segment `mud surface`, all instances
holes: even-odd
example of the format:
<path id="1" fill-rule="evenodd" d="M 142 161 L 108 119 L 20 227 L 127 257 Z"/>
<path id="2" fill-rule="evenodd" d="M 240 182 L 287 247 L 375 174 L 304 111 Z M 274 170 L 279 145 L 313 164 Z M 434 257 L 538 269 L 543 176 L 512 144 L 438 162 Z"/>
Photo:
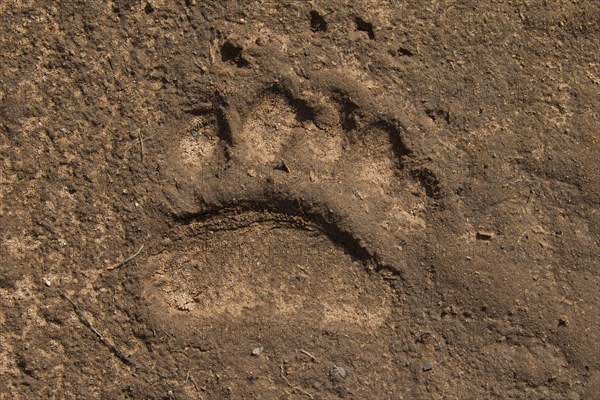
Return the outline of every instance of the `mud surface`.
<path id="1" fill-rule="evenodd" d="M 596 2 L 499 2 L 301 1 L 118 1 L 100 2 L 3 1 L 0 5 L 0 259 L 0 393 L 2 398 L 261 399 L 595 399 L 600 389 L 599 207 L 600 7 Z"/>

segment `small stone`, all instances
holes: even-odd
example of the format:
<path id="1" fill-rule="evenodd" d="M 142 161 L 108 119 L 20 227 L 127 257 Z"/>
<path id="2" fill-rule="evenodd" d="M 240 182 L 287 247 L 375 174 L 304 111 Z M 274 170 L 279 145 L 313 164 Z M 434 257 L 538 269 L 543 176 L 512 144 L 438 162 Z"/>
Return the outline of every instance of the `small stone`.
<path id="1" fill-rule="evenodd" d="M 252 356 L 259 356 L 263 351 L 263 347 L 257 347 L 253 349 L 251 353 Z"/>
<path id="2" fill-rule="evenodd" d="M 178 310 L 185 311 L 193 311 L 195 308 L 195 304 L 192 302 L 187 302 L 189 303 L 181 304 L 182 305 L 178 306 Z"/>
<path id="3" fill-rule="evenodd" d="M 155 11 L 155 9 L 151 3 L 149 2 L 147 2 L 145 7 L 144 10 L 146 14 L 149 14 Z"/>
<path id="4" fill-rule="evenodd" d="M 331 379 L 338 382 L 346 380 L 349 374 L 347 369 L 337 366 L 333 366 L 330 371 L 330 375 Z"/>
<path id="5" fill-rule="evenodd" d="M 183 311 L 192 311 L 194 310 L 196 305 L 194 300 L 189 294 L 185 293 L 182 293 L 178 295 L 177 302 L 177 309 Z"/>
<path id="6" fill-rule="evenodd" d="M 426 372 L 431 371 L 433 367 L 431 363 L 430 362 L 426 362 L 423 367 L 423 371 Z"/>
<path id="7" fill-rule="evenodd" d="M 448 315 L 454 314 L 454 310 L 452 306 L 443 306 L 441 315 L 442 317 Z"/>
<path id="8" fill-rule="evenodd" d="M 476 238 L 477 240 L 481 240 L 488 241 L 492 239 L 494 234 L 492 232 L 484 231 L 478 231 L 476 234 Z"/>
<path id="9" fill-rule="evenodd" d="M 428 332 L 423 332 L 416 338 L 416 342 L 421 343 L 425 343 L 431 336 L 432 335 Z"/>
<path id="10" fill-rule="evenodd" d="M 277 169 L 283 171 L 287 173 L 290 173 L 291 171 L 291 169 L 287 163 L 282 159 L 281 161 L 276 168 Z"/>
<path id="11" fill-rule="evenodd" d="M 51 286 L 51 282 L 46 278 L 43 278 L 43 281 L 46 286 L 49 287 Z"/>
<path id="12" fill-rule="evenodd" d="M 259 379 L 258 377 L 253 374 L 253 372 L 249 372 L 247 376 L 247 380 L 250 382 L 253 382 Z"/>

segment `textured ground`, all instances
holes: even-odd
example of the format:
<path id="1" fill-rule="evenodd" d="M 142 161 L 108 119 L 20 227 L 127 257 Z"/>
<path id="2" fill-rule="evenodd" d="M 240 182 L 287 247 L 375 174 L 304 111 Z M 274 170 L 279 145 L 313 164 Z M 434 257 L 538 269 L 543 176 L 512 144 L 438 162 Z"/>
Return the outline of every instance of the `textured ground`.
<path id="1" fill-rule="evenodd" d="M 4 398 L 201 399 L 595 399 L 600 389 L 600 164 L 600 6 L 594 2 L 540 1 L 483 3 L 475 1 L 149 1 L 65 2 L 8 0 L 0 3 L 0 396 Z"/>

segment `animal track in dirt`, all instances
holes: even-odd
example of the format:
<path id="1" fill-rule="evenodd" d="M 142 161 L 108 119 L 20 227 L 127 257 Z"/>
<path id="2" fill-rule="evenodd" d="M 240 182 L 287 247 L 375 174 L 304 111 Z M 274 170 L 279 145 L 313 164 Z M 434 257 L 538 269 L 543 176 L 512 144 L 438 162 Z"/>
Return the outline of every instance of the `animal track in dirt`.
<path id="1" fill-rule="evenodd" d="M 335 364 L 354 365 L 352 382 L 346 382 L 347 389 L 359 396 L 365 396 L 371 382 L 376 382 L 381 375 L 394 376 L 394 360 L 386 354 L 389 344 L 384 340 L 395 334 L 388 323 L 396 312 L 397 293 L 360 253 L 339 244 L 337 238 L 329 236 L 328 228 L 299 217 L 266 211 L 225 211 L 180 225 L 179 238 L 165 251 L 148 258 L 134 292 L 143 294 L 144 303 L 139 310 L 140 319 L 151 331 L 160 333 L 156 338 L 145 337 L 146 346 L 159 349 L 167 339 L 170 349 L 154 361 L 163 367 L 175 369 L 183 365 L 216 365 L 222 381 L 237 396 L 249 392 L 248 373 L 256 378 L 251 388 L 266 397 L 279 395 L 289 389 L 279 380 L 281 364 L 285 362 L 287 379 L 308 391 L 332 395 L 340 388 L 327 380 L 326 370 Z M 287 364 L 292 361 L 304 364 L 300 369 Z M 260 356 L 251 355 L 254 348 L 263 350 Z M 315 359 L 305 355 L 302 350 L 309 352 Z"/>
<path id="2" fill-rule="evenodd" d="M 176 249 L 153 256 L 149 262 L 154 273 L 145 290 L 153 304 L 159 304 L 155 318 L 173 318 L 182 323 L 168 324 L 171 328 L 188 325 L 182 321 L 223 321 L 237 325 L 252 326 L 255 318 L 259 315 L 265 324 L 262 328 L 281 329 L 289 323 L 312 321 L 310 325 L 350 331 L 380 329 L 392 311 L 393 291 L 373 272 L 369 272 L 368 260 L 364 260 L 357 251 L 347 250 L 326 233 L 326 228 L 298 217 L 265 211 L 247 211 L 238 214 L 223 213 L 189 223 L 187 227 L 190 237 L 177 244 Z M 185 336 L 185 332 L 179 332 L 178 336 Z"/>
<path id="3" fill-rule="evenodd" d="M 0 398 L 261 399 L 515 398 L 574 399 L 596 398 L 600 383 L 597 254 L 600 231 L 598 207 L 597 146 L 598 73 L 594 71 L 600 2 L 531 2 L 526 6 L 512 2 L 465 2 L 414 7 L 396 2 L 348 2 L 120 1 L 110 3 L 66 2 L 58 7 L 31 7 L 28 2 L 2 1 L 2 45 L 0 151 Z"/>
<path id="4" fill-rule="evenodd" d="M 400 268 L 381 256 L 380 248 L 400 243 L 403 233 L 425 229 L 425 209 L 429 200 L 426 189 L 404 163 L 410 152 L 402 141 L 400 128 L 389 121 L 372 118 L 376 111 L 364 111 L 347 96 L 337 98 L 317 90 L 299 89 L 278 84 L 260 91 L 244 105 L 234 108 L 231 101 L 218 103 L 215 112 L 196 112 L 171 150 L 181 175 L 191 177 L 197 206 L 171 213 L 176 223 L 162 252 L 152 255 L 130 289 L 145 300 L 138 315 L 153 332 L 163 332 L 179 341 L 178 348 L 195 348 L 198 352 L 185 352 L 188 362 L 204 363 L 215 357 L 236 377 L 250 370 L 257 374 L 274 374 L 282 358 L 297 357 L 299 349 L 308 349 L 326 365 L 353 364 L 353 378 L 346 388 L 359 397 L 365 396 L 378 375 L 394 376 L 394 358 L 389 355 L 390 338 L 398 334 L 389 324 L 401 311 L 399 300 L 402 283 Z M 296 372 L 298 381 L 313 381 L 312 387 L 317 391 L 339 390 L 339 386 L 319 387 L 320 363 Z M 266 358 L 251 357 L 244 344 L 253 343 L 265 349 Z M 263 393 L 280 390 L 263 381 Z M 182 363 L 177 354 L 161 363 Z M 228 386 L 241 385 L 233 377 Z M 233 366 L 226 361 L 236 359 Z"/>
<path id="5" fill-rule="evenodd" d="M 405 168 L 404 161 L 411 153 L 402 140 L 400 129 L 390 121 L 374 120 L 364 121 L 358 106 L 348 99 L 336 101 L 314 92 L 296 97 L 284 88 L 269 88 L 260 93 L 243 112 L 244 116 L 230 107 L 218 109 L 215 116 L 207 115 L 194 119 L 179 140 L 179 147 L 173 150 L 193 173 L 202 176 L 203 185 L 219 184 L 226 180 L 238 187 L 258 187 L 266 199 L 273 195 L 264 192 L 280 191 L 302 202 L 320 203 L 329 206 L 338 201 L 340 191 L 348 197 L 345 202 L 354 201 L 354 206 L 365 210 L 376 204 L 384 214 L 382 219 L 398 223 L 398 229 L 416 229 L 425 227 L 424 212 L 429 197 L 435 197 L 439 190 L 439 183 L 434 175 L 426 169 Z M 231 190 L 213 187 L 226 198 L 219 200 L 226 205 L 234 205 L 233 197 L 243 201 L 244 194 L 234 196 Z M 284 171 L 285 175 L 277 174 L 277 170 Z"/>

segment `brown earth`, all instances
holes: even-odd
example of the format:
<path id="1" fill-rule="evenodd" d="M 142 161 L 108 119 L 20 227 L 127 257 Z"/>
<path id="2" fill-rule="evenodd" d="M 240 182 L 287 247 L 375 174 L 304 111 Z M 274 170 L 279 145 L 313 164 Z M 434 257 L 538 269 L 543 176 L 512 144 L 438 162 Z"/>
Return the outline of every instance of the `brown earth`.
<path id="1" fill-rule="evenodd" d="M 541 1 L 513 2 L 444 1 L 152 1 L 64 2 L 4 0 L 0 4 L 0 244 L 0 398 L 207 399 L 596 399 L 600 390 L 600 174 L 600 2 Z"/>

